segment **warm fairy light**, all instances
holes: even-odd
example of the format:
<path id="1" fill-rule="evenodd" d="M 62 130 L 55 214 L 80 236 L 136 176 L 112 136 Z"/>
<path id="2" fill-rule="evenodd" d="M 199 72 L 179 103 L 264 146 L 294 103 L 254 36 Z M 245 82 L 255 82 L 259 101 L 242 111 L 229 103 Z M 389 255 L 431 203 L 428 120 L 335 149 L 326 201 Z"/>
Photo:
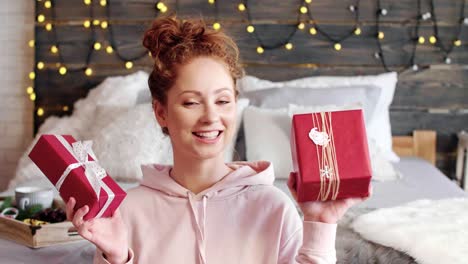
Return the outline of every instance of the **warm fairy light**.
<path id="1" fill-rule="evenodd" d="M 85 71 L 85 73 L 87 76 L 91 76 L 93 74 L 93 70 L 91 68 L 87 68 Z"/>
<path id="2" fill-rule="evenodd" d="M 69 111 L 69 107 L 67 106 L 63 106 L 62 110 L 63 108 L 63 111 Z"/>
<path id="3" fill-rule="evenodd" d="M 358 27 L 357 27 L 354 32 L 355 35 L 360 35 L 362 32 L 360 28 Z"/>
<path id="4" fill-rule="evenodd" d="M 425 42 L 425 38 L 422 36 L 421 35 L 418 39 L 418 43 L 420 44 L 424 44 Z"/>
<path id="5" fill-rule="evenodd" d="M 168 9 L 167 6 L 162 6 L 164 7 L 159 10 L 163 13 L 167 12 Z"/>
<path id="6" fill-rule="evenodd" d="M 38 62 L 37 64 L 37 68 L 40 70 L 44 69 L 45 65 L 43 62 Z"/>
<path id="7" fill-rule="evenodd" d="M 160 2 L 159 1 L 156 5 L 156 7 L 159 11 L 161 9 L 166 5 L 164 3 Z"/>
<path id="8" fill-rule="evenodd" d="M 215 0 L 208 0 L 209 5 L 210 4 L 214 4 L 215 2 Z"/>
<path id="9" fill-rule="evenodd" d="M 96 50 L 100 50 L 102 46 L 100 42 L 96 42 L 94 45 L 94 49 Z"/>
<path id="10" fill-rule="evenodd" d="M 43 22 L 45 21 L 45 16 L 43 14 L 39 14 L 37 17 L 37 21 L 42 23 Z"/>
<path id="11" fill-rule="evenodd" d="M 108 26 L 108 22 L 106 21 L 102 21 L 101 24 L 101 28 L 106 29 Z"/>
<path id="12" fill-rule="evenodd" d="M 51 1 L 45 1 L 44 4 L 45 8 L 49 8 L 47 9 L 51 8 L 52 4 Z"/>
<path id="13" fill-rule="evenodd" d="M 385 35 L 383 32 L 379 32 L 378 34 L 378 38 L 380 39 L 384 39 Z"/>
<path id="14" fill-rule="evenodd" d="M 35 101 L 36 99 L 36 94 L 35 93 L 31 93 L 29 97 L 31 101 Z"/>
<path id="15" fill-rule="evenodd" d="M 458 39 L 454 41 L 454 45 L 457 46 L 461 46 L 462 43 L 461 40 Z"/>
<path id="16" fill-rule="evenodd" d="M 37 113 L 38 116 L 43 116 L 44 114 L 44 109 L 42 108 L 38 108 Z"/>
<path id="17" fill-rule="evenodd" d="M 258 46 L 256 50 L 258 54 L 263 54 L 264 52 L 264 48 L 260 46 Z"/>
<path id="18" fill-rule="evenodd" d="M 33 95 L 34 90 L 33 87 L 29 86 L 29 88 L 28 86 L 26 90 L 27 94 L 31 95 L 32 93 Z"/>
<path id="19" fill-rule="evenodd" d="M 51 31 L 52 29 L 52 24 L 51 23 L 47 23 L 45 27 L 47 31 Z"/>
<path id="20" fill-rule="evenodd" d="M 338 51 L 342 49 L 342 47 L 340 43 L 335 43 L 334 45 L 334 49 Z"/>
<path id="21" fill-rule="evenodd" d="M 293 44 L 291 43 L 287 43 L 286 45 L 285 43 L 285 48 L 288 50 L 292 50 L 293 46 Z"/>
<path id="22" fill-rule="evenodd" d="M 308 10 L 306 6 L 302 6 L 300 7 L 300 11 L 302 14 L 306 14 Z"/>
<path id="23" fill-rule="evenodd" d="M 96 19 L 93 21 L 93 25 L 97 26 L 98 25 L 100 24 L 100 20 Z"/>
<path id="24" fill-rule="evenodd" d="M 51 48 L 51 52 L 55 54 L 56 52 L 57 54 L 58 50 L 57 46 L 53 45 Z"/>
<path id="25" fill-rule="evenodd" d="M 219 22 L 215 22 L 213 25 L 213 27 L 215 30 L 219 30 L 221 28 L 221 24 Z"/>
<path id="26" fill-rule="evenodd" d="M 29 76 L 29 79 L 34 80 L 36 76 L 35 73 L 36 72 L 30 72 L 28 76 Z"/>
<path id="27" fill-rule="evenodd" d="M 125 67 L 128 69 L 131 69 L 133 67 L 133 63 L 130 61 L 129 61 L 125 63 Z"/>
<path id="28" fill-rule="evenodd" d="M 35 41 L 34 40 L 30 40 L 28 43 L 28 46 L 32 48 L 35 46 Z"/>
<path id="29" fill-rule="evenodd" d="M 59 68 L 59 72 L 61 75 L 65 75 L 67 72 L 67 71 L 66 67 L 62 66 Z"/>
<path id="30" fill-rule="evenodd" d="M 91 0 L 84 0 L 84 4 L 86 5 L 90 5 L 91 4 Z"/>
<path id="31" fill-rule="evenodd" d="M 246 8 L 245 4 L 241 3 L 238 5 L 238 10 L 241 11 L 241 12 L 246 10 Z"/>
<path id="32" fill-rule="evenodd" d="M 89 28 L 91 25 L 91 21 L 89 20 L 85 20 L 87 21 L 84 21 L 83 25 L 85 28 Z"/>
<path id="33" fill-rule="evenodd" d="M 101 0 L 100 3 L 100 5 L 104 7 L 105 6 L 107 5 L 107 1 L 105 0 Z"/>
<path id="34" fill-rule="evenodd" d="M 254 26 L 250 25 L 248 26 L 247 26 L 246 30 L 248 31 L 246 32 L 253 33 L 255 30 Z"/>
<path id="35" fill-rule="evenodd" d="M 306 3 L 310 4 L 312 1 L 313 0 L 305 0 Z"/>
<path id="36" fill-rule="evenodd" d="M 305 24 L 302 22 L 298 24 L 298 29 L 303 30 L 305 28 Z"/>
<path id="37" fill-rule="evenodd" d="M 437 38 L 435 36 L 431 36 L 429 39 L 429 41 L 431 44 L 435 44 L 437 42 Z"/>
<path id="38" fill-rule="evenodd" d="M 110 54 L 113 53 L 113 49 L 112 46 L 107 46 L 106 48 L 106 52 Z"/>
<path id="39" fill-rule="evenodd" d="M 309 33 L 312 35 L 316 35 L 317 33 L 317 31 L 315 27 L 311 27 L 309 30 Z"/>

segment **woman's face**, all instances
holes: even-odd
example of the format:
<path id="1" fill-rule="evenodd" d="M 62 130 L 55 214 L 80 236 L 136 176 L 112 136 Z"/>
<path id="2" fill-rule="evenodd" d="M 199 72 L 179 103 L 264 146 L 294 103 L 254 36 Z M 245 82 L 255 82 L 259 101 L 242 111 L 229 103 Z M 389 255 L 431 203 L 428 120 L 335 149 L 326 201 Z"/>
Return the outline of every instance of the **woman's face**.
<path id="1" fill-rule="evenodd" d="M 199 57 L 192 60 L 187 64 L 178 68 L 178 77 L 173 87 L 170 88 L 167 94 L 167 103 L 165 107 L 156 102 L 154 107 L 159 124 L 168 128 L 175 155 L 189 156 L 200 159 L 214 158 L 224 154 L 224 149 L 232 139 L 233 132 L 236 124 L 236 99 L 233 81 L 226 65 L 220 61 L 209 57 Z"/>

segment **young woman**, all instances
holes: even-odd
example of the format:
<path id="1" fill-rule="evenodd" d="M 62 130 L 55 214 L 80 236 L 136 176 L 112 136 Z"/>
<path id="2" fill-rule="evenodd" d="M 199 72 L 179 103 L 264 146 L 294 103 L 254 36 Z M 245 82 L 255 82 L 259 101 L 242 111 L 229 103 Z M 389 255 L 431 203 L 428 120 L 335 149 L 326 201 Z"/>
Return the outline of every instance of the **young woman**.
<path id="1" fill-rule="evenodd" d="M 83 217 L 89 210 L 87 205 L 74 211 L 75 201 L 72 197 L 67 204 L 67 214 L 82 236 L 96 245 L 95 263 L 208 263 L 212 264 L 247 263 L 259 264 L 268 263 L 332 263 L 336 262 L 335 243 L 336 223 L 349 207 L 362 199 L 352 199 L 324 202 L 310 202 L 299 204 L 305 219 L 301 220 L 293 203 L 286 195 L 272 185 L 274 178 L 272 164 L 265 161 L 224 163 L 223 151 L 232 139 L 236 123 L 236 80 L 241 77 L 242 71 L 238 61 L 238 49 L 233 40 L 220 32 L 209 29 L 200 21 L 181 21 L 174 17 L 156 19 L 151 28 L 144 34 L 143 45 L 151 52 L 155 64 L 148 81 L 153 99 L 153 106 L 156 119 L 170 139 L 173 147 L 174 166 L 150 165 L 141 166 L 144 177 L 140 186 L 129 191 L 126 199 L 112 217 L 84 221 Z"/>

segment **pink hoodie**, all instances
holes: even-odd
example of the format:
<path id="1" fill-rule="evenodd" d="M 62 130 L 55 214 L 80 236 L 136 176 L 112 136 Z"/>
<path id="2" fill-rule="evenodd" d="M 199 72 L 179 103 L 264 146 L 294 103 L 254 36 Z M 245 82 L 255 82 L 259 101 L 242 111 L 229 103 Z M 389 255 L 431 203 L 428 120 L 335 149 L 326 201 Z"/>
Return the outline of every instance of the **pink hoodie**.
<path id="1" fill-rule="evenodd" d="M 185 264 L 189 263 L 210 264 L 250 263 L 254 264 L 275 263 L 336 263 L 335 243 L 336 225 L 314 222 L 302 222 L 295 206 L 287 195 L 272 185 L 274 180 L 273 167 L 269 162 L 260 161 L 255 163 L 239 162 L 227 164 L 235 170 L 208 189 L 196 195 L 173 180 L 169 175 L 170 166 L 154 165 L 142 165 L 143 179 L 141 186 L 131 190 L 120 208 L 129 232 L 129 263 L 158 263 Z M 108 263 L 98 250 L 95 256 L 95 263 Z"/>

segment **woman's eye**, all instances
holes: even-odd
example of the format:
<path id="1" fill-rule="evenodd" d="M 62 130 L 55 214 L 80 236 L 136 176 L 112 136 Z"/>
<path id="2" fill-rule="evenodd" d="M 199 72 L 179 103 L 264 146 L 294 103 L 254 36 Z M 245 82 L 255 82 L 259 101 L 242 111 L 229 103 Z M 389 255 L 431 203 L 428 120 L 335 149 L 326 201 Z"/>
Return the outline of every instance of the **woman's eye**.
<path id="1" fill-rule="evenodd" d="M 186 106 L 192 106 L 197 104 L 199 103 L 193 102 L 184 102 L 183 105 Z"/>
<path id="2" fill-rule="evenodd" d="M 230 101 L 224 100 L 220 100 L 216 103 L 221 104 L 226 104 L 230 103 Z"/>

